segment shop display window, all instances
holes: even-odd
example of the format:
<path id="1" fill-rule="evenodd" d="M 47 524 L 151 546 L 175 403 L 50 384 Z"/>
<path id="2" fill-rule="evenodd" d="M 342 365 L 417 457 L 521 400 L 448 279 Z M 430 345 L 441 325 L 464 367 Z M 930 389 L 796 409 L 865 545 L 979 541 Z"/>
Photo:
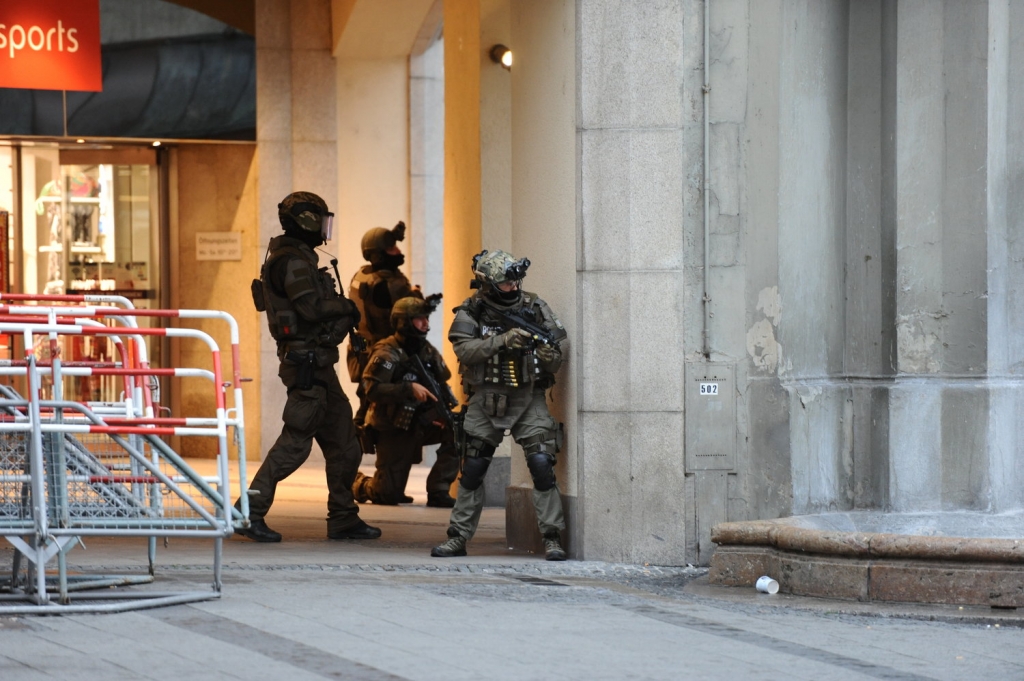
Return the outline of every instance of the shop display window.
<path id="1" fill-rule="evenodd" d="M 16 251 L 22 292 L 52 295 L 100 293 L 128 297 L 138 309 L 159 306 L 158 202 L 156 165 L 103 163 L 102 153 L 96 154 L 95 162 L 69 161 L 56 145 L 26 145 L 20 148 L 20 189 L 22 212 L 20 219 L 20 245 Z M 109 363 L 119 361 L 111 342 L 102 338 L 68 337 L 62 337 L 59 352 L 64 361 Z M 119 399 L 122 383 L 112 377 L 65 378 L 65 393 L 69 399 L 109 401 Z M 150 339 L 146 340 L 150 361 L 159 367 L 161 344 Z M 41 360 L 49 360 L 49 344 L 39 337 L 35 351 Z M 151 326 L 155 320 L 138 318 L 139 326 Z"/>

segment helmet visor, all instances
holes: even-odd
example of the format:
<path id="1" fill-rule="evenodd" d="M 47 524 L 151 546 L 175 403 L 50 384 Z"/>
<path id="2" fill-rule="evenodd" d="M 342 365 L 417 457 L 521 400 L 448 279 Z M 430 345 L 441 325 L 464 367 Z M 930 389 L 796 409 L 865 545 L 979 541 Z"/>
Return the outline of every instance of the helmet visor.
<path id="1" fill-rule="evenodd" d="M 321 236 L 325 242 L 331 241 L 333 236 L 333 229 L 334 213 L 328 212 L 322 217 L 321 224 Z"/>

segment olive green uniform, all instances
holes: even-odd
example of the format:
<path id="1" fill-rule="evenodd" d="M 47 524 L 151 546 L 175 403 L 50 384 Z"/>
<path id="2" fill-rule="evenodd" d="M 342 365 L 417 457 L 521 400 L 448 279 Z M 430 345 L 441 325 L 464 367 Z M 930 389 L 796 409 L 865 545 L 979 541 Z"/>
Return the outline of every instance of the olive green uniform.
<path id="1" fill-rule="evenodd" d="M 367 342 L 367 350 L 361 353 L 354 350 L 350 343 L 346 360 L 352 382 L 361 382 L 370 356 L 370 349 L 377 343 L 395 332 L 390 319 L 391 309 L 394 303 L 400 299 L 409 296 L 422 298 L 421 292 L 413 287 L 407 277 L 399 270 L 375 269 L 373 265 L 365 265 L 358 270 L 350 284 L 349 297 L 355 304 L 360 312 L 359 333 Z"/>
<path id="2" fill-rule="evenodd" d="M 541 533 L 546 536 L 565 528 L 562 506 L 553 470 L 557 449 L 558 425 L 548 411 L 545 396 L 561 363 L 566 332 L 546 303 L 533 294 L 524 292 L 519 303 L 507 309 L 517 312 L 546 328 L 556 341 L 554 359 L 542 363 L 531 350 L 513 350 L 505 347 L 501 337 L 510 327 L 494 314 L 496 304 L 478 292 L 457 309 L 448 337 L 460 362 L 460 374 L 465 391 L 470 395 L 464 419 L 465 455 L 456 503 L 450 518 L 449 536 L 456 533 L 468 540 L 475 534 L 483 507 L 483 488 L 481 482 L 495 450 L 507 430 L 524 450 L 535 486 L 533 500 Z"/>
<path id="3" fill-rule="evenodd" d="M 271 331 L 277 341 L 280 365 L 278 374 L 289 394 L 282 416 L 284 424 L 281 433 L 250 484 L 250 518 L 261 519 L 270 511 L 278 484 L 307 461 L 314 437 L 324 452 L 328 490 L 328 535 L 345 530 L 361 523 L 350 489 L 362 457 L 353 429 L 351 405 L 341 388 L 334 366 L 339 360 L 338 346 L 351 327 L 355 310 L 351 302 L 335 291 L 333 279 L 323 270 L 318 270 L 318 255 L 301 240 L 280 235 L 270 241 L 268 258 L 261 277 Z"/>
<path id="4" fill-rule="evenodd" d="M 403 497 L 411 466 L 422 461 L 422 447 L 426 444 L 440 444 L 436 461 L 429 474 L 426 483 L 427 494 L 438 493 L 447 497 L 451 484 L 457 478 L 459 462 L 451 429 L 437 426 L 435 422 L 444 422 L 438 412 L 439 404 L 431 401 L 415 402 L 411 383 L 416 382 L 427 388 L 427 382 L 419 377 L 408 350 L 397 333 L 372 347 L 369 361 L 363 375 L 362 387 L 370 406 L 366 418 L 367 423 L 377 431 L 375 474 L 371 477 L 359 474 L 352 489 L 357 500 L 389 505 L 399 503 Z M 439 352 L 424 339 L 415 353 L 439 385 L 447 382 L 452 375 Z"/>

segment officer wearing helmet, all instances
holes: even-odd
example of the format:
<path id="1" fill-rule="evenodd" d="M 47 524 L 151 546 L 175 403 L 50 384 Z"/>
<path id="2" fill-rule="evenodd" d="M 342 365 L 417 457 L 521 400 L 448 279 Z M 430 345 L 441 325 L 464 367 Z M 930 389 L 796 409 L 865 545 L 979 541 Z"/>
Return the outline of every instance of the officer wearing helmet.
<path id="1" fill-rule="evenodd" d="M 422 461 L 422 445 L 439 443 L 436 461 L 427 478 L 427 505 L 451 508 L 455 503 L 448 491 L 458 472 L 459 461 L 451 426 L 444 417 L 445 399 L 452 400 L 446 384 L 451 374 L 440 353 L 425 339 L 430 330 L 429 317 L 440 300 L 403 297 L 391 309 L 391 320 L 395 333 L 383 339 L 372 348 L 361 386 L 369 406 L 365 421 L 377 431 L 376 454 L 376 470 L 372 478 L 359 473 L 353 485 L 353 494 L 357 501 L 388 505 L 402 503 L 411 465 Z"/>
<path id="2" fill-rule="evenodd" d="M 395 332 L 391 319 L 391 310 L 396 301 L 409 296 L 423 298 L 418 287 L 414 287 L 399 268 L 406 260 L 397 243 L 405 239 L 406 225 L 400 221 L 390 230 L 380 227 L 375 227 L 367 231 L 362 238 L 361 247 L 363 256 L 369 263 L 358 270 L 351 280 L 349 295 L 360 311 L 359 335 L 367 341 L 367 348 L 361 351 L 349 346 L 347 356 L 347 363 L 351 380 L 360 384 L 357 393 L 360 399 L 360 406 L 355 418 L 357 428 L 362 428 L 368 405 L 362 392 L 362 376 L 369 360 L 369 349 L 376 343 Z M 364 444 L 363 449 L 368 453 L 373 453 L 372 445 Z"/>
<path id="3" fill-rule="evenodd" d="M 281 534 L 270 529 L 264 519 L 274 500 L 277 485 L 308 459 L 314 437 L 324 452 L 329 493 L 327 527 L 329 539 L 366 539 L 380 537 L 381 531 L 362 522 L 350 490 L 362 456 L 353 430 L 351 407 L 340 386 L 334 366 L 339 360 L 338 346 L 359 320 L 357 307 L 337 291 L 327 268 L 319 268 L 319 257 L 313 250 L 331 238 L 333 215 L 322 198 L 310 192 L 294 192 L 278 205 L 278 215 L 285 234 L 272 238 L 259 280 L 253 281 L 253 296 L 257 309 L 266 312 L 271 335 L 275 338 L 280 365 L 278 374 L 289 394 L 282 414 L 283 428 L 249 486 L 250 527 L 239 529 L 235 532 L 258 542 L 281 542 Z"/>
<path id="4" fill-rule="evenodd" d="M 431 550 L 432 557 L 466 556 L 466 545 L 476 532 L 483 506 L 483 480 L 495 451 L 507 430 L 523 449 L 534 484 L 533 501 L 548 560 L 565 560 L 560 533 L 566 527 L 554 469 L 560 438 L 560 428 L 547 409 L 546 392 L 554 383 L 554 376 L 562 362 L 567 332 L 543 299 L 520 288 L 531 261 L 515 258 L 504 251 L 483 251 L 473 258 L 474 286 L 478 290 L 457 309 L 448 337 L 459 360 L 463 388 L 469 397 L 461 436 L 462 468 L 455 507 L 450 518 L 447 541 Z"/>

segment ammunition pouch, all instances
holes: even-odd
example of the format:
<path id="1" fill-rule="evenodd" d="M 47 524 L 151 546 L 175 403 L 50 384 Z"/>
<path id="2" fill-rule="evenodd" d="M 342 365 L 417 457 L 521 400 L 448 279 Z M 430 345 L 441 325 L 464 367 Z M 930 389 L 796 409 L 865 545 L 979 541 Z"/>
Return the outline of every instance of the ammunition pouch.
<path id="1" fill-rule="evenodd" d="M 399 430 L 408 431 L 412 426 L 419 405 L 407 403 L 400 405 L 400 408 L 396 409 L 392 421 L 393 426 Z"/>
<path id="2" fill-rule="evenodd" d="M 508 394 L 489 392 L 484 394 L 482 405 L 484 413 L 492 417 L 501 418 L 505 416 L 508 406 Z"/>
<path id="3" fill-rule="evenodd" d="M 356 435 L 361 447 L 361 451 L 365 454 L 375 454 L 375 447 L 378 435 L 377 431 L 370 425 L 364 423 L 356 426 Z"/>
<path id="4" fill-rule="evenodd" d="M 266 308 L 262 281 L 257 278 L 252 280 L 251 285 L 251 292 L 255 308 L 258 312 L 262 312 L 266 311 Z"/>
<path id="5" fill-rule="evenodd" d="M 327 384 L 314 378 L 315 372 L 317 365 L 315 353 L 313 350 L 302 352 L 288 352 L 284 355 L 285 360 L 295 364 L 298 368 L 295 384 L 289 388 L 289 393 L 293 390 L 309 390 L 315 385 L 320 385 L 326 388 Z"/>

